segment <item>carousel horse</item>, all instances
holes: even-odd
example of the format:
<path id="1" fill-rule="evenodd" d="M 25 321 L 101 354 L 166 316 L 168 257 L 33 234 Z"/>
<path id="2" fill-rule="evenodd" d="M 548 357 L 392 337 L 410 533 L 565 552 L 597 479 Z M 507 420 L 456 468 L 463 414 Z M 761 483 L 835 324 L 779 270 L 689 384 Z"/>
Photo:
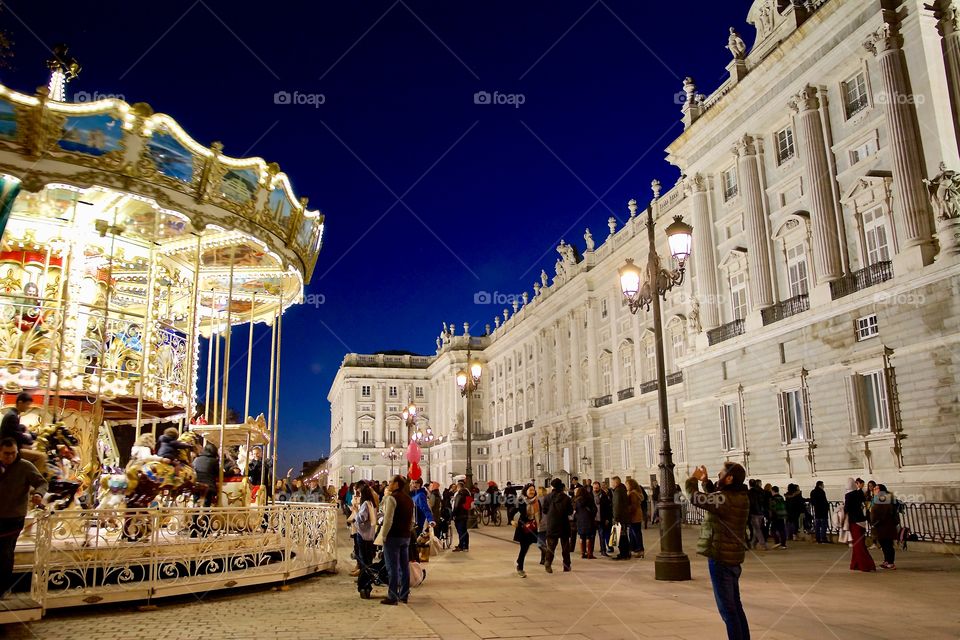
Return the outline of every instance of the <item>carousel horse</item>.
<path id="1" fill-rule="evenodd" d="M 193 491 L 196 483 L 196 475 L 190 463 L 202 444 L 201 438 L 197 433 L 188 431 L 180 435 L 178 440 L 193 445 L 193 452 L 181 449 L 176 460 L 171 460 L 154 456 L 144 459 L 131 461 L 126 468 L 125 473 L 128 484 L 126 506 L 130 508 L 147 508 L 161 492 L 167 491 L 172 498 Z"/>
<path id="2" fill-rule="evenodd" d="M 45 475 L 48 482 L 48 491 L 44 498 L 44 504 L 58 511 L 70 507 L 82 483 L 79 477 L 80 461 L 75 449 L 80 443 L 72 432 L 62 423 L 57 423 L 41 428 L 36 441 L 36 449 L 48 456 Z"/>

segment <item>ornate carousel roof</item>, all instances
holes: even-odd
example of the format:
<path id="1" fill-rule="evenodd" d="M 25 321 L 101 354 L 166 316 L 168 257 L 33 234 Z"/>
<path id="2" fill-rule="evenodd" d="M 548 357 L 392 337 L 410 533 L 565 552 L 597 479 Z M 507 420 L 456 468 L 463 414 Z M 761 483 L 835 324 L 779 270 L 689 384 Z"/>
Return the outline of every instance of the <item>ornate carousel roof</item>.
<path id="1" fill-rule="evenodd" d="M 221 142 L 205 146 L 190 137 L 171 116 L 154 113 L 147 104 L 108 99 L 87 103 L 70 103 L 49 99 L 44 90 L 32 97 L 0 85 L 0 173 L 20 181 L 21 192 L 13 206 L 12 224 L 8 226 L 2 250 L 15 251 L 56 238 L 59 222 L 81 216 L 101 238 L 109 233 L 154 247 L 165 260 L 192 265 L 199 251 L 200 274 L 199 291 L 226 292 L 232 269 L 234 280 L 230 306 L 239 321 L 268 320 L 277 309 L 299 301 L 313 271 L 323 240 L 324 216 L 294 194 L 289 178 L 274 164 L 259 158 L 234 158 L 223 154 Z M 118 289 L 127 288 L 134 294 L 145 269 L 135 255 L 113 272 Z M 208 303 L 200 302 L 211 314 L 226 310 L 227 301 L 211 294 Z"/>

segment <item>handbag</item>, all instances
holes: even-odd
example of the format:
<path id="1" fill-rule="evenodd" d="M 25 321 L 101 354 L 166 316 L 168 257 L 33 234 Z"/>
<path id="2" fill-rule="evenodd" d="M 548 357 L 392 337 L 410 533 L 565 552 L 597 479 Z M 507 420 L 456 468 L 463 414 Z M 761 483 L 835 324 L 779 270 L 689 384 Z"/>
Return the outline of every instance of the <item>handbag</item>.
<path id="1" fill-rule="evenodd" d="M 619 543 L 621 534 L 621 524 L 618 522 L 614 523 L 611 529 L 611 533 L 608 546 L 614 548 L 619 547 Z"/>
<path id="2" fill-rule="evenodd" d="M 529 520 L 523 524 L 522 527 L 524 531 L 530 534 L 535 535 L 537 534 L 537 523 L 533 520 Z"/>

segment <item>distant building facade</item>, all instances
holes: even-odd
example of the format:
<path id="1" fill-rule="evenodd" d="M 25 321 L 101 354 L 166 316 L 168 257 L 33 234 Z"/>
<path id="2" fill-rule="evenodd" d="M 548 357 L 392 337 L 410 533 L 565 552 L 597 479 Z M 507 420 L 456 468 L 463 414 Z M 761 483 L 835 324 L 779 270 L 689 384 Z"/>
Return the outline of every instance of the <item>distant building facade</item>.
<path id="1" fill-rule="evenodd" d="M 756 0 L 747 18 L 758 34 L 749 50 L 735 31 L 730 33 L 729 79 L 708 97 L 699 94 L 692 78 L 684 81 L 683 133 L 667 147 L 668 161 L 682 173 L 676 185 L 652 199 L 661 256 L 670 256 L 663 229 L 677 214 L 693 225 L 694 245 L 685 283 L 667 295 L 663 310 L 671 436 L 678 477 L 703 463 L 713 472 L 724 459 L 744 463 L 750 477 L 808 488 L 823 479 L 834 498 L 848 475 L 877 478 L 901 493 L 929 500 L 960 500 L 960 249 L 960 34 L 954 2 L 914 0 L 808 1 Z M 554 269 L 502 311 L 484 337 L 471 337 L 445 325 L 434 356 L 389 363 L 380 356 L 347 355 L 330 393 L 332 417 L 331 477 L 350 478 L 342 469 L 354 464 L 357 477 L 386 477 L 389 462 L 381 457 L 408 398 L 416 403 L 440 441 L 431 452 L 431 477 L 439 480 L 464 471 L 463 404 L 453 377 L 466 360 L 467 346 L 486 364 L 481 388 L 472 400 L 475 478 L 503 483 L 565 473 L 596 478 L 629 474 L 647 483 L 660 461 L 652 323 L 646 311 L 632 316 L 620 296 L 617 271 L 627 258 L 646 263 L 645 211 L 631 203 L 624 224 L 612 218 L 602 234 L 585 233 L 583 250 L 561 241 Z"/>

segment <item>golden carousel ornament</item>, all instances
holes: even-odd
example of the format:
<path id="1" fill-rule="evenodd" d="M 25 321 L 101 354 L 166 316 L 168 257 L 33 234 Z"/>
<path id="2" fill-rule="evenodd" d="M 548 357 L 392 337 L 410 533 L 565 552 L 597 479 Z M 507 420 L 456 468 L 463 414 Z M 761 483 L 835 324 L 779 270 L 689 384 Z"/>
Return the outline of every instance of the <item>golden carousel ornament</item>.
<path id="1" fill-rule="evenodd" d="M 322 506 L 268 504 L 265 491 L 255 502 L 247 478 L 224 478 L 225 452 L 233 446 L 245 454 L 257 446 L 276 469 L 283 313 L 301 300 L 323 244 L 324 216 L 295 195 L 288 176 L 262 159 L 224 156 L 220 142 L 205 146 L 190 137 L 170 115 L 155 113 L 147 104 L 108 99 L 85 103 L 68 103 L 65 88 L 81 67 L 59 46 L 50 62 L 50 84 L 31 96 L 0 85 L 0 382 L 5 407 L 23 390 L 34 396 L 34 409 L 22 419 L 30 428 L 68 439 L 75 457 L 64 467 L 85 505 L 36 517 L 29 548 L 18 549 L 18 564 L 35 551 L 32 595 L 44 608 L 187 591 L 195 584 L 211 589 L 210 574 L 224 584 L 264 582 L 334 567 L 335 515 Z M 189 461 L 137 460 L 123 470 L 132 441 L 149 432 L 155 437 L 172 426 L 183 441 L 194 442 L 190 457 L 208 442 L 216 445 L 220 459 L 219 495 L 210 508 L 198 507 L 180 487 L 191 486 Z M 238 395 L 224 369 L 246 347 L 247 364 L 243 417 L 228 425 L 228 405 Z M 253 358 L 269 362 L 268 405 L 258 419 L 249 416 Z M 269 326 L 270 346 L 255 355 L 253 327 L 261 322 Z M 249 324 L 247 345 L 233 344 L 233 327 Z M 142 545 L 143 553 L 119 553 L 126 540 Z M 200 361 L 200 342 L 207 343 L 205 362 Z M 203 541 L 181 533 L 204 531 Z M 200 397 L 206 398 L 201 416 L 195 412 Z M 229 541 L 220 550 L 212 540 Z"/>

